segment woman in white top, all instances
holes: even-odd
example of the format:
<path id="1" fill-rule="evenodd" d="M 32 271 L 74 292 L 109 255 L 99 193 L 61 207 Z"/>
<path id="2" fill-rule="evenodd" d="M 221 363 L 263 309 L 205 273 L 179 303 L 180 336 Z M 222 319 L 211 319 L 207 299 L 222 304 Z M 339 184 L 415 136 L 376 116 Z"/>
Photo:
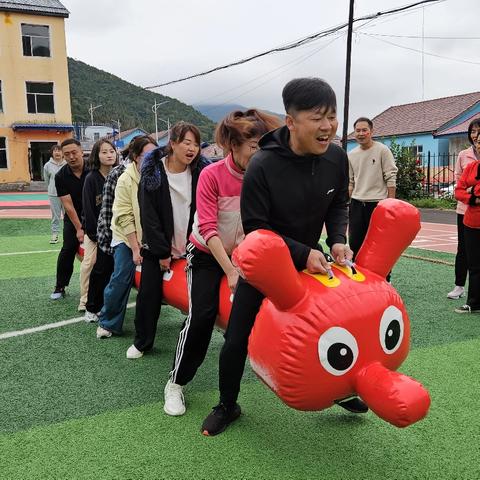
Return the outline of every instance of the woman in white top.
<path id="1" fill-rule="evenodd" d="M 127 351 L 127 358 L 134 359 L 138 358 L 153 347 L 162 300 L 163 273 L 169 270 L 171 259 L 185 257 L 187 240 L 191 231 L 195 209 L 196 187 L 200 171 L 210 163 L 200 155 L 200 132 L 196 126 L 181 121 L 171 128 L 169 145 L 165 148 L 158 148 L 145 157 L 142 167 L 138 194 L 142 232 L 142 273 L 136 306 L 135 325 L 136 333 L 134 342 Z"/>

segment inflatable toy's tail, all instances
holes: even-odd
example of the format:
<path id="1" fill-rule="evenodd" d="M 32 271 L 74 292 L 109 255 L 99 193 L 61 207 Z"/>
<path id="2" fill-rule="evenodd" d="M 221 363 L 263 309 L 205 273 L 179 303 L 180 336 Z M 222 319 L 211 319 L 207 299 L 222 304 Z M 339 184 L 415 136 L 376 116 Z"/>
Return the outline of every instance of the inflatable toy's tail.
<path id="1" fill-rule="evenodd" d="M 365 239 L 356 257 L 356 263 L 367 268 L 383 277 L 387 276 L 402 253 L 414 239 L 420 229 L 420 213 L 412 204 L 396 199 L 386 199 L 379 202 L 372 215 L 369 228 Z"/>

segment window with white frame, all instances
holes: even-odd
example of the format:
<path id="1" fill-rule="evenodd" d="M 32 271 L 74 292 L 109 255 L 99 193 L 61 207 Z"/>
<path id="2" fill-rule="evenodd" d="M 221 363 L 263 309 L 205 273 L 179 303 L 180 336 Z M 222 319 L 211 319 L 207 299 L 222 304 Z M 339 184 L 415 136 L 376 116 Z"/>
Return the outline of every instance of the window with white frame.
<path id="1" fill-rule="evenodd" d="M 24 56 L 29 56 L 50 57 L 50 39 L 49 26 L 43 25 L 21 24 L 23 51 Z"/>
<path id="2" fill-rule="evenodd" d="M 0 79 L 0 113 L 4 112 L 3 111 L 3 105 L 2 88 L 2 82 Z"/>
<path id="3" fill-rule="evenodd" d="M 53 82 L 47 82 L 43 83 L 39 82 L 26 82 L 27 100 L 27 105 L 28 113 L 36 114 L 37 113 L 55 113 L 54 106 Z"/>
<path id="4" fill-rule="evenodd" d="M 0 169 L 6 169 L 8 166 L 7 159 L 6 138 L 4 137 L 0 137 Z"/>

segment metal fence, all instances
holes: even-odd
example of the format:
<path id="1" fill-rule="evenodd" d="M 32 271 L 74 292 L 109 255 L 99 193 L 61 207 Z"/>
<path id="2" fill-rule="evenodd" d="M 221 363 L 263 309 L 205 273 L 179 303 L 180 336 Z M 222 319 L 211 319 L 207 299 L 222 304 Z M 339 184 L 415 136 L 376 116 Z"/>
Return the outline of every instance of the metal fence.
<path id="1" fill-rule="evenodd" d="M 423 195 L 429 197 L 439 197 L 449 195 L 453 195 L 455 184 L 455 164 L 457 157 L 456 153 L 437 154 L 429 152 L 418 155 L 417 162 L 423 171 L 422 190 Z"/>

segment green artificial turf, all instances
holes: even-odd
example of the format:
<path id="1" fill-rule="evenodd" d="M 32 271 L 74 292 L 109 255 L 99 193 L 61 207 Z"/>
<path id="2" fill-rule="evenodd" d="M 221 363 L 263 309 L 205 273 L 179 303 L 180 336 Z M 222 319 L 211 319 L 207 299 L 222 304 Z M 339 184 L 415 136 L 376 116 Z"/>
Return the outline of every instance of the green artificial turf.
<path id="1" fill-rule="evenodd" d="M 16 237 L 26 235 L 50 235 L 51 231 L 51 221 L 47 219 L 0 219 L 0 238 L 8 236 L 11 237 Z"/>
<path id="2" fill-rule="evenodd" d="M 0 456 L 3 476 L 10 479 L 48 479 L 52 478 L 113 479 L 153 478 L 178 479 L 210 478 L 255 479 L 300 478 L 305 479 L 454 479 L 478 478 L 478 423 L 474 421 L 477 406 L 478 370 L 473 360 L 478 353 L 480 341 L 476 340 L 413 351 L 402 370 L 425 382 L 433 398 L 430 412 L 426 419 L 405 429 L 398 429 L 382 421 L 372 413 L 362 416 L 348 414 L 336 407 L 320 412 L 299 412 L 284 406 L 271 392 L 258 382 L 244 382 L 242 394 L 243 415 L 226 433 L 214 438 L 203 437 L 199 430 L 203 418 L 216 399 L 214 391 L 203 391 L 197 388 L 188 395 L 188 413 L 182 418 L 167 417 L 162 410 L 162 402 L 145 400 L 142 406 L 131 407 L 0 436 Z M 74 401 L 68 396 L 65 403 Z M 104 376 L 97 383 L 106 381 Z"/>
<path id="3" fill-rule="evenodd" d="M 221 332 L 214 332 L 208 355 L 193 381 L 186 387 L 187 415 L 173 419 L 163 414 L 163 390 L 173 358 L 178 333 L 184 317 L 171 307 L 163 307 L 154 351 L 138 360 L 128 361 L 124 354 L 132 341 L 134 308 L 127 310 L 124 337 L 96 340 L 95 325 L 82 322 L 48 331 L 0 340 L 0 479 L 135 479 L 139 478 L 252 479 L 270 478 L 319 479 L 463 479 L 478 478 L 479 439 L 478 416 L 480 316 L 454 314 L 452 309 L 463 301 L 450 301 L 445 296 L 452 286 L 453 266 L 402 257 L 393 270 L 393 285 L 405 301 L 411 322 L 411 353 L 400 370 L 422 382 L 430 391 L 432 399 L 431 411 L 426 419 L 406 429 L 396 429 L 370 413 L 364 416 L 350 415 L 336 407 L 320 412 L 298 412 L 285 406 L 261 383 L 247 365 L 240 400 L 245 414 L 226 433 L 214 438 L 203 437 L 199 431 L 202 420 L 217 400 L 218 355 L 223 341 Z M 77 317 L 78 291 L 78 261 L 66 299 L 55 301 L 49 299 L 55 279 L 56 252 L 28 255 L 0 256 L 0 334 Z M 0 221 L 0 252 L 48 250 L 44 243 L 49 234 L 49 221 Z M 414 249 L 416 254 L 436 260 L 448 260 L 451 256 Z"/>

